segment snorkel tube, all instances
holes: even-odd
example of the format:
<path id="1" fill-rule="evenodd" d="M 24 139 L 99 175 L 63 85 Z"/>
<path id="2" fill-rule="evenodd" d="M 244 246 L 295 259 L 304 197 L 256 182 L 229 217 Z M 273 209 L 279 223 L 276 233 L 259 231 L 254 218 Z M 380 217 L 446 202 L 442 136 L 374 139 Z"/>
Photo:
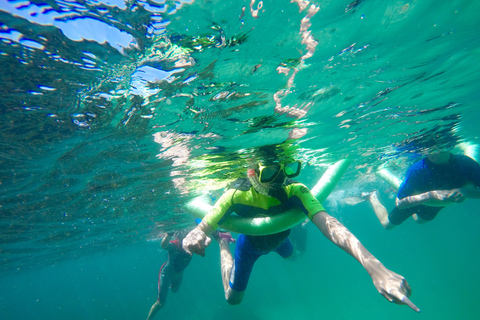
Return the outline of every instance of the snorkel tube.
<path id="1" fill-rule="evenodd" d="M 249 218 L 233 215 L 226 217 L 220 226 L 223 229 L 240 234 L 251 235 L 265 235 L 277 233 L 291 228 L 302 222 L 306 219 L 306 215 L 299 208 L 294 208 L 271 217 L 257 217 Z M 343 159 L 330 166 L 310 192 L 315 196 L 317 200 L 321 202 L 325 201 L 328 196 L 338 183 L 343 175 L 349 167 L 351 160 L 347 159 Z M 195 216 L 202 219 L 209 213 L 213 206 L 209 204 L 210 200 L 208 196 L 201 196 L 192 200 L 185 205 L 184 209 Z"/>

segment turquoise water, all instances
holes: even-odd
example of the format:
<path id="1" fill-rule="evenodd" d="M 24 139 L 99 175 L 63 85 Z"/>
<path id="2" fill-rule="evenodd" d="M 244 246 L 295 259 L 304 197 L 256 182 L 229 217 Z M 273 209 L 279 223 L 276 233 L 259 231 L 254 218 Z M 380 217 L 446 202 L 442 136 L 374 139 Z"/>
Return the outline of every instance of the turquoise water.
<path id="1" fill-rule="evenodd" d="M 0 311 L 3 319 L 144 319 L 156 298 L 157 273 L 167 254 L 160 250 L 158 238 L 164 232 L 193 226 L 192 217 L 180 208 L 192 196 L 223 187 L 227 181 L 243 174 L 245 166 L 261 146 L 281 143 L 294 135 L 289 151 L 305 163 L 299 180 L 311 187 L 330 164 L 348 156 L 354 163 L 324 205 L 361 240 L 366 247 L 389 268 L 405 277 L 413 288 L 412 301 L 423 310 L 419 315 L 406 307 L 389 304 L 376 291 L 363 267 L 309 226 L 307 252 L 296 261 L 284 261 L 273 254 L 258 260 L 244 300 L 240 306 L 229 306 L 223 299 L 217 246 L 209 247 L 206 258 L 194 257 L 179 292 L 169 296 L 166 306 L 157 317 L 180 319 L 300 319 L 323 318 L 346 319 L 478 319 L 478 243 L 476 204 L 473 200 L 447 208 L 432 222 L 422 226 L 410 221 L 391 231 L 384 231 L 366 203 L 353 204 L 344 200 L 376 188 L 389 209 L 393 206 L 392 191 L 372 173 L 383 163 L 401 176 L 409 166 L 436 143 L 462 152 L 465 144 L 478 144 L 479 99 L 480 3 L 476 1 L 316 1 L 303 8 L 288 1 L 270 1 L 256 2 L 176 1 L 0 1 L 0 186 Z"/>

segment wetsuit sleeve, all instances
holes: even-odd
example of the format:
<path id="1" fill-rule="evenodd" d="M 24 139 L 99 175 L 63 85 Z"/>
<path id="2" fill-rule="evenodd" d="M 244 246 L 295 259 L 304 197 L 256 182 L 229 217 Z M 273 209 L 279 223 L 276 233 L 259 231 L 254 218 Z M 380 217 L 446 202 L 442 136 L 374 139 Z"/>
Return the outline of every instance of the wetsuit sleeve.
<path id="1" fill-rule="evenodd" d="M 298 183 L 289 186 L 289 197 L 288 202 L 295 205 L 295 206 L 300 208 L 308 217 L 311 220 L 315 214 L 321 211 L 325 211 L 325 210 L 321 203 L 314 197 L 309 189 L 305 185 Z"/>
<path id="2" fill-rule="evenodd" d="M 402 199 L 408 196 L 411 196 L 420 185 L 422 183 L 421 172 L 420 174 L 421 168 L 421 161 L 410 167 L 407 171 L 405 178 L 399 188 L 397 195 L 398 199 Z"/>
<path id="3" fill-rule="evenodd" d="M 232 202 L 233 196 L 235 189 L 229 189 L 219 198 L 213 207 L 207 215 L 203 219 L 208 225 L 214 229 L 218 228 L 218 224 L 222 217 L 227 213 L 228 209 L 232 206 Z"/>

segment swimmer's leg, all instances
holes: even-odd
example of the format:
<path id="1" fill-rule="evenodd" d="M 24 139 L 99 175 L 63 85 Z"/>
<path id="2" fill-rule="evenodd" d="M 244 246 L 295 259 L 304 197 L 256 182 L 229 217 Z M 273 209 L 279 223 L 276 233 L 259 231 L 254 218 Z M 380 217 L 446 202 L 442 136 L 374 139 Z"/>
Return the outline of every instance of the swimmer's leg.
<path id="1" fill-rule="evenodd" d="M 371 204 L 376 215 L 378 219 L 382 225 L 385 229 L 392 229 L 395 225 L 391 223 L 390 222 L 388 218 L 389 215 L 387 210 L 380 201 L 378 197 L 378 193 L 377 191 L 373 191 L 373 192 L 366 194 L 362 194 L 362 197 L 366 198 L 370 203 Z"/>
<path id="2" fill-rule="evenodd" d="M 427 220 L 424 220 L 416 214 L 413 214 L 412 217 L 414 220 L 416 222 L 420 224 L 424 224 L 428 222 Z"/>
<path id="3" fill-rule="evenodd" d="M 416 213 L 412 215 L 413 219 L 418 223 L 420 224 L 424 224 L 434 219 L 437 215 L 444 207 L 436 207 L 422 206 L 418 206 Z"/>
<path id="4" fill-rule="evenodd" d="M 176 274 L 175 277 L 172 277 L 171 285 L 170 288 L 173 293 L 176 293 L 179 289 L 181 285 L 183 277 L 183 272 Z"/>
<path id="5" fill-rule="evenodd" d="M 157 300 L 152 306 L 150 310 L 149 314 L 147 318 L 147 320 L 152 320 L 154 316 L 155 316 L 159 309 L 160 309 L 163 307 L 159 304 L 161 303 Z"/>
<path id="6" fill-rule="evenodd" d="M 161 268 L 159 273 L 158 286 L 158 297 L 156 301 L 152 306 L 149 313 L 147 320 L 152 320 L 153 318 L 156 314 L 165 304 L 167 298 L 169 286 L 171 285 L 171 281 L 169 277 L 162 272 L 165 265 L 165 263 L 164 263 Z"/>
<path id="7" fill-rule="evenodd" d="M 294 250 L 294 247 L 289 237 L 274 251 L 277 253 L 283 258 L 290 261 L 296 261 L 298 256 L 297 250 Z"/>
<path id="8" fill-rule="evenodd" d="M 218 237 L 217 241 L 219 242 L 220 247 L 221 269 L 222 281 L 224 289 L 226 299 L 228 303 L 233 305 L 241 303 L 244 295 L 244 291 L 239 292 L 231 288 L 229 284 L 229 281 L 232 270 L 234 260 L 230 251 L 229 242 L 222 238 Z"/>

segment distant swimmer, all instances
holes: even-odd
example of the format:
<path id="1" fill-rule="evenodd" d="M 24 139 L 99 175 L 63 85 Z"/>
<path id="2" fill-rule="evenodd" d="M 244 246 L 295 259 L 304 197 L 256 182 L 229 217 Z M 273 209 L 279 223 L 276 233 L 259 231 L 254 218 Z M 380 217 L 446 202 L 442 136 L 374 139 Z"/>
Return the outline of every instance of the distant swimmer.
<path id="1" fill-rule="evenodd" d="M 253 163 L 247 172 L 247 178 L 241 179 L 223 194 L 195 229 L 190 232 L 183 241 L 183 248 L 188 252 L 203 256 L 211 241 L 210 236 L 223 220 L 233 212 L 247 217 L 264 216 L 272 217 L 295 208 L 300 209 L 327 238 L 354 258 L 366 269 L 379 293 L 390 302 L 407 305 L 415 311 L 421 311 L 409 299 L 412 290 L 404 277 L 388 269 L 362 245 L 354 235 L 335 218 L 329 215 L 307 187 L 290 179 L 300 175 L 301 163 L 287 156 L 274 152 L 275 148 L 263 156 Z M 262 235 L 248 235 L 240 234 L 237 240 L 234 257 L 232 256 L 228 242 L 217 238 L 220 246 L 221 270 L 223 285 L 227 302 L 233 305 L 241 303 L 255 262 L 262 256 L 274 251 L 284 258 L 292 258 L 295 249 L 288 237 L 289 229 L 272 234 Z M 320 276 L 322 272 L 314 267 L 307 273 L 311 276 Z"/>
<path id="2" fill-rule="evenodd" d="M 168 259 L 162 266 L 160 269 L 158 281 L 158 295 L 157 300 L 151 307 L 147 320 L 152 320 L 158 311 L 165 305 L 169 289 L 174 293 L 179 290 L 183 277 L 183 273 L 191 261 L 192 255 L 186 252 L 182 247 L 182 242 L 188 231 L 181 230 L 174 233 L 170 232 L 166 233 L 161 243 L 161 247 L 168 251 Z M 214 238 L 223 239 L 228 242 L 235 242 L 235 238 L 234 240 L 229 232 L 221 232 L 217 231 L 213 234 Z M 171 240 L 173 236 L 176 240 Z"/>
<path id="3" fill-rule="evenodd" d="M 407 171 L 406 176 L 399 188 L 394 209 L 389 214 L 378 198 L 378 192 L 364 193 L 363 197 L 369 200 L 377 217 L 385 229 L 390 229 L 402 223 L 411 216 L 419 223 L 423 223 L 433 220 L 444 207 L 456 203 L 461 203 L 467 198 L 480 199 L 480 165 L 470 157 L 463 155 L 455 155 L 444 149 L 437 149 L 421 160 L 410 167 Z"/>
<path id="4" fill-rule="evenodd" d="M 162 240 L 161 245 L 162 248 L 168 251 L 168 260 L 164 263 L 160 269 L 158 281 L 158 295 L 157 300 L 151 307 L 147 320 L 151 320 L 155 316 L 159 309 L 164 307 L 167 298 L 169 287 L 174 293 L 179 290 L 182 280 L 184 271 L 191 261 L 192 256 L 183 250 L 182 245 L 182 240 L 184 239 L 186 232 L 182 231 L 178 231 L 174 233 L 171 232 L 166 234 Z M 175 240 L 171 240 L 174 234 L 176 238 Z"/>

